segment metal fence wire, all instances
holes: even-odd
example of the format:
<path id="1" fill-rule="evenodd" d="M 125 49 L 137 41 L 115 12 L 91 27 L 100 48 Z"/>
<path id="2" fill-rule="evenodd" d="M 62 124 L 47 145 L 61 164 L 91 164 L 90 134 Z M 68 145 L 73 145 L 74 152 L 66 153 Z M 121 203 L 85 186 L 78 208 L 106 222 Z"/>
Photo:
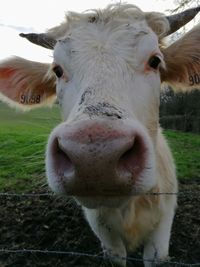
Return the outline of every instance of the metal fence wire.
<path id="1" fill-rule="evenodd" d="M 134 196 L 140 196 L 138 195 L 144 196 L 148 196 L 165 195 L 175 195 L 179 196 L 184 195 L 195 195 L 200 197 L 200 192 L 198 191 L 186 190 L 188 191 L 172 192 L 159 192 L 141 193 L 134 193 Z M 43 197 L 55 197 L 55 195 L 51 193 L 24 193 L 18 194 L 14 193 L 10 193 L 2 192 L 4 193 L 0 193 L 0 197 L 9 197 L 26 198 Z"/>
<path id="2" fill-rule="evenodd" d="M 65 251 L 36 250 L 26 249 L 0 249 L 0 254 L 2 253 L 6 253 L 25 254 L 37 254 L 56 255 L 68 255 L 76 257 L 86 257 L 106 260 L 113 260 L 120 257 L 111 256 L 99 255 L 81 252 Z M 162 262 L 146 259 L 142 259 L 131 257 L 126 257 L 124 258 L 119 258 L 122 259 L 131 262 L 137 263 L 148 262 L 155 263 L 157 267 L 158 266 L 167 267 L 199 267 L 200 263 L 183 263 L 175 261 L 168 261 Z"/>
<path id="3" fill-rule="evenodd" d="M 39 255 L 56 256 L 60 255 L 76 257 L 85 257 L 103 260 L 104 261 L 111 261 L 120 257 L 114 256 L 102 255 L 84 252 L 70 251 L 49 250 L 43 249 L 45 250 L 35 249 L 29 249 L 23 248 L 19 249 L 9 248 L 10 249 L 5 248 L 1 248 L 0 251 L 0 255 L 5 254 L 20 254 L 35 255 Z M 152 262 L 153 266 L 172 267 L 200 267 L 200 262 L 196 263 L 187 263 L 176 261 L 172 261 L 170 260 L 162 262 L 157 260 L 144 259 L 140 258 L 131 257 L 127 257 L 125 258 L 121 258 L 119 259 L 127 260 L 125 261 L 137 264 L 133 266 L 137 266 L 138 263 L 146 262 Z M 16 198 L 20 199 L 29 198 L 51 198 L 55 197 L 55 195 L 51 193 L 21 193 L 23 194 L 10 193 L 2 192 L 4 193 L 0 193 L 0 199 L 3 198 L 11 198 L 15 199 Z M 200 192 L 198 191 L 186 191 L 182 192 L 172 192 L 174 193 L 167 192 L 159 193 L 155 193 L 137 194 L 140 195 L 154 195 L 152 196 L 159 195 L 191 195 L 195 196 L 200 197 Z"/>

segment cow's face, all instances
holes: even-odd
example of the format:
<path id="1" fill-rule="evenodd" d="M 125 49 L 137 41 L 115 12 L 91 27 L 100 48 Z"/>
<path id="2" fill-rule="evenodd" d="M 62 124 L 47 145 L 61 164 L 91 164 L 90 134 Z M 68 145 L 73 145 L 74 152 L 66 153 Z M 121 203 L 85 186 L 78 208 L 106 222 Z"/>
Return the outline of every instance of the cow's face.
<path id="1" fill-rule="evenodd" d="M 20 58 L 12 58 L 0 63 L 0 99 L 10 104 L 21 107 L 28 107 L 37 106 L 55 99 L 55 92 L 60 103 L 64 117 L 64 122 L 56 127 L 51 134 L 47 145 L 46 162 L 47 175 L 49 184 L 54 191 L 62 194 L 75 196 L 84 205 L 91 208 L 102 206 L 119 206 L 128 200 L 131 195 L 151 190 L 157 183 L 156 179 L 162 178 L 156 176 L 156 141 L 158 126 L 158 119 L 160 79 L 177 87 L 188 88 L 200 88 L 195 78 L 200 72 L 199 56 L 200 52 L 200 30 L 198 25 L 189 32 L 182 38 L 166 48 L 162 47 L 162 54 L 159 49 L 158 39 L 160 40 L 166 35 L 175 31 L 186 23 L 198 13 L 199 8 L 188 10 L 176 15 L 168 16 L 152 12 L 146 13 L 131 5 L 117 4 L 91 15 L 70 13 L 65 22 L 59 26 L 52 29 L 46 34 L 21 34 L 33 42 L 52 49 L 54 45 L 54 62 L 52 68 L 57 76 L 57 85 L 55 90 L 55 75 L 47 75 L 50 65 L 37 62 L 33 62 Z"/>
<path id="2" fill-rule="evenodd" d="M 47 152 L 47 174 L 51 188 L 59 193 L 74 195 L 84 204 L 90 207 L 100 204 L 111 205 L 115 204 L 119 205 L 123 199 L 138 192 L 145 192 L 151 189 L 155 184 L 155 176 L 154 147 L 158 126 L 158 118 L 160 83 L 159 69 L 163 64 L 163 56 L 159 49 L 157 36 L 148 26 L 144 20 L 132 23 L 120 22 L 114 19 L 106 23 L 101 21 L 89 22 L 77 26 L 71 30 L 68 36 L 58 41 L 55 47 L 53 69 L 57 76 L 57 95 L 61 106 L 65 121 L 54 130 L 50 137 Z"/>

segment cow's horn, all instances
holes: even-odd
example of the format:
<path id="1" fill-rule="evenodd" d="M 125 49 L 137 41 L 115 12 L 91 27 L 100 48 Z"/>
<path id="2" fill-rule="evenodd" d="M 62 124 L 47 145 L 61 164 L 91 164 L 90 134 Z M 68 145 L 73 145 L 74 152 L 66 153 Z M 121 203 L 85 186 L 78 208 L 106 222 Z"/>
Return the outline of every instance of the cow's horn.
<path id="1" fill-rule="evenodd" d="M 189 9 L 182 12 L 174 15 L 166 16 L 167 20 L 168 20 L 170 25 L 170 29 L 167 35 L 169 35 L 175 32 L 190 21 L 195 17 L 200 10 L 200 6 L 198 7 Z"/>
<path id="2" fill-rule="evenodd" d="M 55 43 L 56 45 L 56 40 L 44 33 L 40 34 L 33 33 L 23 34 L 25 33 L 20 33 L 19 35 L 24 38 L 28 39 L 29 41 L 33 43 L 49 49 L 54 49 Z"/>

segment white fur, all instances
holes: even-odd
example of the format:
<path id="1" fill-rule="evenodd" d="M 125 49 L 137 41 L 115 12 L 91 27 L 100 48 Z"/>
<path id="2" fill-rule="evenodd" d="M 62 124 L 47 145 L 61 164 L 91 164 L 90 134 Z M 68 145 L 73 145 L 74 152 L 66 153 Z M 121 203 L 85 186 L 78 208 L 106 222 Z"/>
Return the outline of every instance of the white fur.
<path id="1" fill-rule="evenodd" d="M 177 192 L 177 185 L 174 164 L 169 150 L 158 124 L 160 81 L 159 72 L 151 71 L 145 73 L 145 66 L 152 54 L 157 54 L 161 59 L 163 68 L 164 66 L 162 54 L 159 49 L 158 38 L 148 25 L 140 10 L 135 9 L 135 17 L 129 17 L 119 10 L 119 14 L 113 12 L 112 17 L 108 19 L 107 24 L 101 23 L 88 23 L 86 16 L 73 15 L 67 26 L 63 24 L 60 29 L 65 34 L 57 44 L 54 51 L 54 63 L 61 65 L 69 79 L 67 84 L 61 78 L 57 82 L 57 93 L 62 95 L 59 100 L 61 103 L 66 125 L 89 118 L 84 112 L 84 108 L 88 105 L 94 105 L 100 102 L 108 102 L 123 111 L 124 119 L 137 124 L 145 131 L 145 140 L 149 140 L 149 147 L 152 154 L 150 159 L 153 163 L 154 171 L 149 173 L 147 171 L 141 175 L 139 187 L 144 192 L 152 191 L 165 192 Z M 110 256 L 126 257 L 126 247 L 136 248 L 141 242 L 145 242 L 144 255 L 144 260 L 163 260 L 167 258 L 171 226 L 176 205 L 176 196 L 159 195 L 155 202 L 152 196 L 140 196 L 130 197 L 128 201 L 118 208 L 110 208 L 104 207 L 93 209 L 84 208 L 86 217 L 91 227 L 102 243 L 103 247 Z M 90 87 L 90 92 L 81 105 L 79 105 L 82 94 Z M 126 265 L 125 260 L 118 258 L 114 260 L 122 266 Z M 104 21 L 109 11 L 98 14 Z M 86 206 L 92 207 L 96 202 L 90 199 L 91 204 L 84 202 Z M 144 261 L 145 267 L 153 266 L 151 262 Z M 50 185 L 53 179 L 49 173 Z M 47 166 L 52 164 L 47 158 Z M 52 30 L 53 34 L 57 32 Z"/>

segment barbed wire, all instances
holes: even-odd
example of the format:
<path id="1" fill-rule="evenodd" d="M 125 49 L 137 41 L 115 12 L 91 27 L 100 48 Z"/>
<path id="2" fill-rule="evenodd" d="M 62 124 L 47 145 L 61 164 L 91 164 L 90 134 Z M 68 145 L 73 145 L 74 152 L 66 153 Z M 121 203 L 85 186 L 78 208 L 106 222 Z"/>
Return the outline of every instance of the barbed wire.
<path id="1" fill-rule="evenodd" d="M 167 264 L 171 267 L 172 266 L 191 267 L 200 267 L 200 263 L 185 263 L 174 261 L 163 261 L 148 259 L 142 259 L 131 257 L 120 257 L 116 256 L 100 255 L 89 253 L 80 252 L 68 251 L 61 251 L 47 250 L 43 250 L 23 249 L 0 249 L 0 254 L 2 253 L 6 254 L 10 253 L 21 254 L 37 254 L 62 255 L 85 257 L 96 258 L 106 260 L 110 260 L 119 259 L 128 261 L 133 262 L 141 262 L 139 263 L 145 262 L 149 262 L 158 264 L 162 264 L 166 263 Z"/>
<path id="2" fill-rule="evenodd" d="M 181 191 L 179 192 L 157 192 L 139 193 L 134 193 L 131 195 L 130 193 L 130 196 L 156 196 L 163 195 L 191 195 L 192 193 L 192 196 L 196 195 L 200 197 L 200 191 Z M 14 197 L 25 198 L 44 197 L 58 197 L 58 195 L 51 193 L 6 193 L 2 192 L 1 194 L 0 192 L 0 197 Z"/>

